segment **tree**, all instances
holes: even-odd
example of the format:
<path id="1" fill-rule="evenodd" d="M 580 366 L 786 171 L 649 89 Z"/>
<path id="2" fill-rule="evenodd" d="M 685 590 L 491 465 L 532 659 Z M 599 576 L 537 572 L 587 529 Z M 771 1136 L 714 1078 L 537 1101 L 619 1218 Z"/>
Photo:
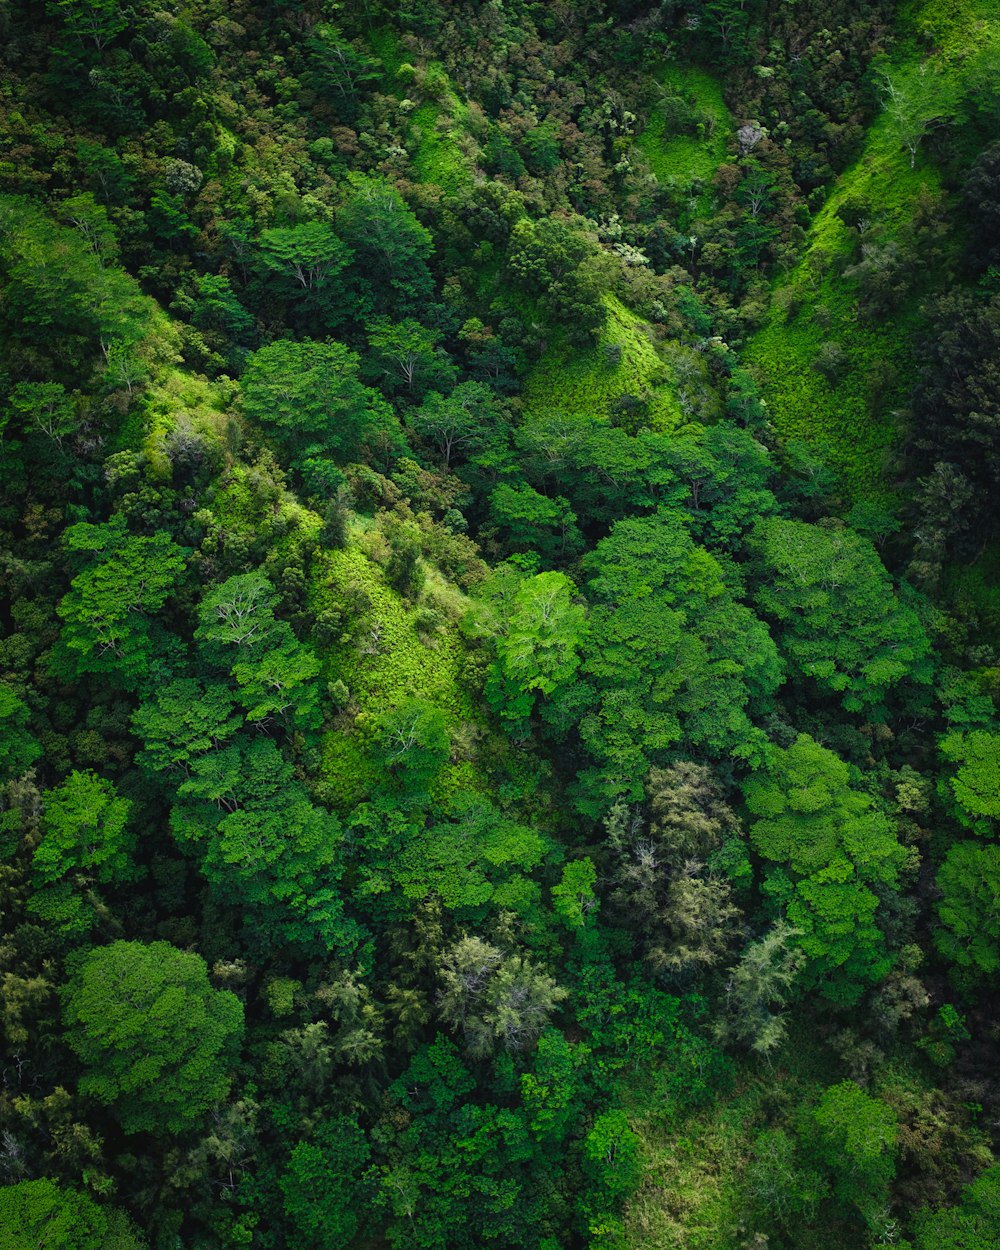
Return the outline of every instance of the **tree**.
<path id="1" fill-rule="evenodd" d="M 445 952 L 439 972 L 440 991 L 437 1001 L 442 1019 L 463 1034 L 469 1054 L 477 1059 L 487 1056 L 499 1045 L 508 1050 L 523 1049 L 532 1044 L 546 1026 L 554 1009 L 568 995 L 548 974 L 519 954 L 506 955 L 497 947 L 477 937 L 466 936 L 460 939 Z"/>
<path id="2" fill-rule="evenodd" d="M 749 831 L 752 844 L 763 857 L 780 866 L 770 871 L 764 888 L 783 908 L 789 922 L 798 932 L 796 942 L 810 959 L 803 978 L 835 1001 L 855 1002 L 868 984 L 882 979 L 891 967 L 875 917 L 879 904 L 876 889 L 895 886 L 907 856 L 888 817 L 875 809 L 870 796 L 851 787 L 848 764 L 802 733 L 788 749 L 771 748 L 767 768 L 743 783 L 747 808 L 757 818 Z"/>
<path id="3" fill-rule="evenodd" d="M 598 1116 L 584 1140 L 583 1147 L 584 1167 L 591 1179 L 597 1184 L 610 1205 L 615 1207 L 634 1192 L 641 1178 L 641 1161 L 638 1137 L 629 1125 L 627 1114 L 619 1109 Z"/>
<path id="4" fill-rule="evenodd" d="M 578 554 L 584 544 L 577 523 L 577 518 L 564 497 L 547 498 L 526 484 L 514 485 L 504 482 L 494 489 L 490 498 L 490 518 L 506 547 L 515 552 L 536 552 L 547 563 L 565 561 Z"/>
<path id="5" fill-rule="evenodd" d="M 52 382 L 38 383 L 20 383 L 12 390 L 7 402 L 25 430 L 37 430 L 51 440 L 59 449 L 63 450 L 63 440 L 76 430 L 78 423 L 75 404 L 61 384 Z"/>
<path id="6" fill-rule="evenodd" d="M 243 1034 L 243 1007 L 233 993 L 211 989 L 205 962 L 199 955 L 178 950 L 167 942 L 144 943 L 121 941 L 89 951 L 66 988 L 63 1013 L 69 1041 L 86 1068 L 78 1083 L 81 1093 L 113 1106 L 125 1132 L 155 1131 L 182 1132 L 225 1096 L 231 1082 L 231 1071 Z"/>
<path id="7" fill-rule="evenodd" d="M 682 761 L 666 769 L 652 769 L 647 780 L 648 819 L 617 801 L 607 818 L 608 844 L 614 858 L 609 900 L 625 926 L 639 934 L 643 956 L 657 974 L 668 977 L 682 977 L 717 964 L 735 932 L 740 910 L 732 903 L 730 885 L 710 867 L 718 850 L 739 827 L 707 767 Z"/>
<path id="8" fill-rule="evenodd" d="M 854 1205 L 868 1222 L 874 1222 L 887 1205 L 889 1186 L 895 1175 L 898 1126 L 895 1114 L 889 1106 L 865 1093 L 852 1081 L 845 1081 L 826 1090 L 813 1114 L 812 1151 L 818 1163 L 832 1175 L 834 1192 L 841 1201 Z"/>
<path id="9" fill-rule="evenodd" d="M 923 141 L 933 129 L 952 120 L 956 114 L 958 103 L 958 93 L 952 76 L 927 59 L 914 68 L 885 71 L 879 76 L 885 110 L 892 136 L 909 153 L 911 169 L 915 167 L 917 153 Z"/>
<path id="10" fill-rule="evenodd" d="M 395 323 L 386 318 L 380 318 L 374 322 L 368 334 L 374 364 L 384 379 L 384 385 L 391 392 L 403 390 L 410 402 L 415 402 L 433 387 L 447 389 L 454 379 L 455 371 L 438 345 L 442 336 L 439 331 L 426 328 L 412 317 Z"/>
<path id="11" fill-rule="evenodd" d="M 596 906 L 594 888 L 597 878 L 596 868 L 588 856 L 566 864 L 563 869 L 561 881 L 551 889 L 554 910 L 569 929 L 580 929 L 585 923 L 588 915 Z"/>
<path id="12" fill-rule="evenodd" d="M 314 728 L 320 719 L 316 678 L 322 668 L 311 647 L 298 641 L 287 623 L 274 617 L 279 598 L 272 583 L 261 570 L 235 575 L 207 593 L 199 609 L 200 622 L 194 637 L 206 647 L 206 652 L 235 677 L 237 684 L 236 698 L 247 710 L 247 719 L 252 722 L 266 722 L 273 716 L 291 717 L 299 728 Z M 216 718 L 213 730 L 216 735 L 224 730 L 221 693 L 213 694 L 211 704 L 201 703 L 184 714 L 186 719 L 200 714 Z"/>
<path id="13" fill-rule="evenodd" d="M 341 236 L 355 255 L 351 271 L 361 291 L 362 311 L 402 318 L 422 312 L 429 302 L 433 291 L 433 283 L 427 263 L 433 249 L 431 234 L 417 219 L 396 189 L 385 178 L 354 174 L 349 176 L 350 188 L 346 200 L 337 214 L 337 223 Z"/>
<path id="14" fill-rule="evenodd" d="M 244 409 L 250 418 L 278 435 L 299 463 L 310 455 L 328 456 L 340 464 L 359 457 L 365 439 L 382 430 L 393 430 L 395 419 L 382 398 L 358 380 L 358 356 L 338 342 L 278 340 L 250 355 L 243 377 Z"/>
<path id="15" fill-rule="evenodd" d="M 71 932 L 86 931 L 93 919 L 93 904 L 79 893 L 93 884 L 108 885 L 129 881 L 137 875 L 132 859 L 134 838 L 127 826 L 132 803 L 119 797 L 113 784 L 91 772 L 74 772 L 59 786 L 44 795 L 42 838 L 33 855 L 33 873 L 37 889 L 28 906 Z"/>
<path id="16" fill-rule="evenodd" d="M 943 927 L 935 931 L 935 943 L 943 954 L 961 967 L 975 969 L 989 977 L 1000 971 L 1000 846 L 963 842 L 951 847 L 937 875 L 937 885 L 942 897 L 937 909 Z"/>
<path id="17" fill-rule="evenodd" d="M 375 731 L 379 757 L 386 769 L 398 778 L 406 794 L 413 795 L 425 794 L 426 789 L 448 758 L 451 744 L 444 713 L 424 699 L 412 698 L 401 703 L 399 707 L 385 711 L 377 717 Z"/>
<path id="18" fill-rule="evenodd" d="M 955 774 L 939 783 L 939 791 L 945 799 L 949 799 L 961 824 L 982 836 L 991 836 L 1000 831 L 1000 733 L 976 729 L 966 733 L 954 732 L 943 737 L 940 743 L 941 753 L 948 762 L 958 765 Z"/>
<path id="19" fill-rule="evenodd" d="M 348 302 L 345 278 L 341 276 L 354 255 L 325 222 L 313 221 L 284 228 L 276 227 L 261 232 L 259 258 L 261 269 L 271 277 L 268 285 L 274 293 L 288 301 L 289 319 L 296 325 L 307 331 L 318 325 L 331 330 L 345 320 Z"/>
<path id="20" fill-rule="evenodd" d="M 918 1214 L 916 1222 L 915 1250 L 990 1250 L 1000 1243 L 1000 1167 L 994 1166 L 985 1171 L 963 1190 L 958 1206 L 932 1212 L 926 1210 Z"/>
<path id="21" fill-rule="evenodd" d="M 720 1033 L 725 1038 L 747 1046 L 756 1053 L 766 1057 L 784 1040 L 786 1024 L 783 1009 L 806 958 L 802 950 L 792 944 L 798 933 L 785 921 L 778 921 L 762 938 L 747 945 L 726 983 L 726 1016 L 720 1023 Z"/>
<path id="22" fill-rule="evenodd" d="M 421 405 L 409 415 L 409 423 L 423 441 L 435 447 L 446 469 L 450 468 L 454 457 L 466 459 L 491 441 L 503 424 L 503 410 L 493 391 L 482 383 L 471 381 L 461 383 L 446 397 L 434 391 L 428 394 Z"/>
<path id="23" fill-rule="evenodd" d="M 263 231 L 260 239 L 262 263 L 270 270 L 284 276 L 290 285 L 305 293 L 315 293 L 328 284 L 350 261 L 351 253 L 329 226 L 321 222 L 308 222 L 285 228 L 274 228 Z"/>
<path id="24" fill-rule="evenodd" d="M 87 1195 L 70 1188 L 61 1187 L 51 1179 L 43 1178 L 0 1188 L 0 1250 L 144 1250 L 145 1243 L 128 1217 L 113 1208 L 99 1206 Z"/>
<path id="25" fill-rule="evenodd" d="M 371 1197 L 371 1183 L 369 1170 L 370 1148 L 356 1121 L 344 1115 L 324 1121 L 316 1130 L 311 1141 L 300 1141 L 292 1151 L 287 1168 L 280 1180 L 285 1212 L 295 1229 L 297 1245 L 325 1250 L 332 1243 L 347 1246 L 364 1224 Z"/>
<path id="26" fill-rule="evenodd" d="M 68 551 L 86 553 L 94 557 L 73 580 L 57 611 L 64 621 L 58 662 L 76 674 L 93 673 L 113 677 L 128 689 L 138 688 L 151 674 L 151 665 L 162 639 L 151 616 L 163 606 L 185 569 L 185 552 L 162 530 L 151 537 L 129 535 L 122 517 L 116 517 L 101 526 L 81 522 L 66 529 L 64 539 Z"/>
<path id="27" fill-rule="evenodd" d="M 586 684 L 578 697 L 589 704 L 580 721 L 580 736 L 600 768 L 584 775 L 585 800 L 600 816 L 619 794 L 637 800 L 650 767 L 665 764 L 672 749 L 734 756 L 754 763 L 761 758 L 765 735 L 751 721 L 751 713 L 768 711 L 783 674 L 775 647 L 763 623 L 733 597 L 716 559 L 693 543 L 680 517 L 663 509 L 654 516 L 620 521 L 583 563 L 591 575 L 585 591 L 591 602 L 590 627 L 581 668 Z"/>
<path id="28" fill-rule="evenodd" d="M 23 774 L 42 753 L 41 747 L 28 730 L 29 708 L 6 684 L 0 682 L 0 783 L 10 780 Z"/>
<path id="29" fill-rule="evenodd" d="M 573 677 L 580 663 L 579 649 L 586 635 L 586 613 L 582 605 L 574 601 L 574 585 L 563 573 L 549 572 L 519 580 L 496 625 L 497 661 L 491 668 L 486 687 L 486 698 L 502 718 L 522 725 L 532 713 L 539 698 L 546 700 L 557 698 L 559 692 Z M 501 573 L 501 580 L 510 580 L 509 574 Z"/>
<path id="30" fill-rule="evenodd" d="M 183 678 L 160 687 L 152 698 L 143 702 L 133 715 L 133 724 L 144 745 L 141 761 L 157 772 L 174 767 L 187 774 L 193 761 L 203 754 L 217 749 L 239 729 L 242 719 L 234 714 L 235 700 L 229 688 L 220 682 L 207 683 L 200 678 Z"/>
<path id="31" fill-rule="evenodd" d="M 846 528 L 821 526 L 774 517 L 756 524 L 750 544 L 758 565 L 757 607 L 780 625 L 782 648 L 800 675 L 839 695 L 845 709 L 856 712 L 881 705 L 890 689 L 905 679 L 927 684 L 931 678 L 930 643 L 914 608 L 894 593 L 887 573 L 871 543 Z"/>

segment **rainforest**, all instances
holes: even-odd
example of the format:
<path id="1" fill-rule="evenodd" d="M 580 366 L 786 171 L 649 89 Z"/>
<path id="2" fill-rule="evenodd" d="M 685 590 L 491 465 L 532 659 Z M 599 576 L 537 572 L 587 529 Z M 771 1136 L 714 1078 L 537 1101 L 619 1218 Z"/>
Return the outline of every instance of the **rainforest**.
<path id="1" fill-rule="evenodd" d="M 1000 13 L 994 0 L 401 0 L 2 0 L 0 36 L 0 1250 L 998 1250 L 1000 1231 Z"/>

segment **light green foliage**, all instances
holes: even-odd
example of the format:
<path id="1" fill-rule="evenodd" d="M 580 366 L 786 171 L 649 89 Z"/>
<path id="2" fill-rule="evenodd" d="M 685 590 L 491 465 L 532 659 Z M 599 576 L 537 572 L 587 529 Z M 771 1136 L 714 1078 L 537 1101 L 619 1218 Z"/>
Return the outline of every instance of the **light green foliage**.
<path id="1" fill-rule="evenodd" d="M 569 929 L 578 929 L 584 925 L 588 915 L 595 906 L 594 886 L 597 879 L 596 867 L 588 856 L 571 862 L 564 866 L 560 882 L 552 888 L 553 909 Z"/>
<path id="2" fill-rule="evenodd" d="M 76 430 L 78 423 L 75 405 L 61 384 L 52 382 L 38 383 L 22 383 L 13 388 L 8 400 L 10 408 L 22 430 L 40 432 L 62 449 L 64 439 Z"/>
<path id="3" fill-rule="evenodd" d="M 520 1084 L 522 1101 L 531 1131 L 542 1141 L 564 1139 L 570 1123 L 577 1112 L 581 1069 L 589 1057 L 589 1049 L 581 1044 L 573 1045 L 556 1029 L 550 1028 L 541 1033 L 532 1062 L 532 1070 L 522 1074 Z"/>
<path id="4" fill-rule="evenodd" d="M 125 1132 L 182 1132 L 225 1096 L 230 1084 L 230 1069 L 243 1033 L 243 1007 L 232 993 L 211 989 L 204 960 L 197 954 L 181 951 L 165 942 L 144 943 L 122 941 L 94 949 L 86 956 L 66 990 L 63 1012 L 70 1042 L 85 1067 L 79 1083 L 81 1093 L 113 1106 Z"/>
<path id="5" fill-rule="evenodd" d="M 510 566 L 502 566 L 483 592 L 495 612 L 497 660 L 490 673 L 486 692 L 488 700 L 501 717 L 520 725 L 531 715 L 539 698 L 550 701 L 572 679 L 580 663 L 579 650 L 586 636 L 586 615 L 584 607 L 574 600 L 574 584 L 562 573 L 548 572 L 521 579 Z"/>
<path id="6" fill-rule="evenodd" d="M 95 556 L 72 581 L 71 588 L 57 608 L 64 621 L 61 640 L 64 658 L 75 673 L 98 673 L 116 679 L 132 690 L 147 680 L 158 642 L 153 615 L 162 607 L 176 585 L 185 566 L 185 552 L 162 531 L 151 537 L 129 535 L 122 520 L 116 518 L 103 525 L 78 523 L 65 531 L 67 550 Z"/>
<path id="7" fill-rule="evenodd" d="M 351 259 L 351 253 L 328 226 L 321 222 L 309 222 L 286 228 L 274 228 L 263 231 L 260 240 L 262 263 L 270 270 L 282 276 L 288 286 L 302 294 L 318 292 L 333 281 Z"/>
<path id="8" fill-rule="evenodd" d="M 951 847 L 937 875 L 937 885 L 942 895 L 937 911 L 944 927 L 936 931 L 935 941 L 942 954 L 962 967 L 978 969 L 982 974 L 993 975 L 1000 971 L 1000 846 L 963 842 Z"/>
<path id="9" fill-rule="evenodd" d="M 636 1188 L 641 1176 L 639 1146 L 639 1140 L 629 1123 L 627 1114 L 619 1109 L 599 1115 L 583 1143 L 584 1165 L 588 1173 L 611 1203 L 616 1204 L 626 1197 Z"/>
<path id="10" fill-rule="evenodd" d="M 695 178 L 707 182 L 726 157 L 726 142 L 733 125 L 732 117 L 723 99 L 722 81 L 706 70 L 672 63 L 665 67 L 659 77 L 660 98 L 635 145 L 640 150 L 659 181 L 668 185 L 675 183 L 686 190 Z"/>
<path id="11" fill-rule="evenodd" d="M 960 1202 L 957 1206 L 932 1213 L 925 1211 L 918 1217 L 916 1236 L 914 1242 L 915 1250 L 992 1250 L 1000 1241 L 1000 1167 L 993 1166 L 963 1190 Z"/>
<path id="12" fill-rule="evenodd" d="M 450 799 L 448 818 L 406 833 L 404 844 L 388 870 L 406 898 L 421 899 L 435 892 L 447 909 L 480 908 L 491 901 L 504 903 L 516 911 L 533 910 L 539 892 L 536 885 L 527 891 L 523 905 L 516 905 L 516 891 L 511 890 L 511 882 L 521 882 L 541 863 L 550 846 L 548 839 L 536 830 L 502 815 L 488 800 L 476 794 L 459 792 Z"/>
<path id="13" fill-rule="evenodd" d="M 455 373 L 438 345 L 442 336 L 440 331 L 427 328 L 411 317 L 395 323 L 386 318 L 379 318 L 373 324 L 368 334 L 372 363 L 384 379 L 383 385 L 392 392 L 402 391 L 412 402 L 433 388 L 445 390 L 454 382 Z"/>
<path id="14" fill-rule="evenodd" d="M 528 419 L 552 409 L 575 415 L 606 419 L 625 396 L 633 397 L 646 406 L 645 424 L 656 430 L 669 431 L 681 426 L 685 420 L 671 384 L 671 371 L 659 355 L 641 319 L 611 295 L 602 296 L 603 321 L 595 345 L 573 346 L 555 336 L 525 382 L 525 408 Z"/>
<path id="15" fill-rule="evenodd" d="M 145 1243 L 132 1223 L 122 1212 L 99 1206 L 87 1195 L 58 1185 L 50 1179 L 43 1178 L 0 1188 L 0 1250 L 144 1250 Z"/>
<path id="16" fill-rule="evenodd" d="M 405 795 L 423 794 L 447 758 L 451 746 L 444 713 L 426 700 L 411 697 L 396 708 L 388 709 L 376 718 L 375 735 L 379 757 L 385 768 L 398 779 Z"/>
<path id="17" fill-rule="evenodd" d="M 793 944 L 798 932 L 785 921 L 778 921 L 763 937 L 746 945 L 737 965 L 730 973 L 726 988 L 727 1015 L 720 1024 L 722 1036 L 747 1046 L 755 1053 L 766 1056 L 776 1049 L 784 1039 L 787 1021 L 782 1010 L 790 999 L 795 982 L 806 958 L 804 952 Z"/>
<path id="18" fill-rule="evenodd" d="M 848 764 L 802 733 L 788 750 L 771 748 L 767 768 L 743 783 L 747 807 L 756 818 L 749 835 L 757 852 L 780 867 L 770 872 L 765 889 L 782 905 L 789 921 L 799 933 L 797 941 L 810 960 L 804 976 L 834 1000 L 855 1002 L 868 982 L 880 980 L 891 966 L 875 918 L 879 900 L 872 887 L 894 886 L 907 857 L 888 818 L 873 808 L 872 797 L 851 787 Z"/>
<path id="19" fill-rule="evenodd" d="M 857 712 L 883 703 L 887 691 L 905 679 L 926 683 L 931 680 L 930 644 L 916 611 L 895 594 L 886 570 L 871 544 L 849 529 L 775 518 L 759 522 L 752 533 L 752 548 L 759 563 L 760 584 L 754 600 L 761 611 L 779 622 L 781 646 L 799 674 L 840 695 L 845 709 Z"/>
<path id="20" fill-rule="evenodd" d="M 175 335 L 131 277 L 96 251 L 83 230 L 54 223 L 44 211 L 28 200 L 5 195 L 0 198 L 0 262 L 6 270 L 5 315 L 20 338 L 50 346 L 58 339 L 62 363 L 93 361 L 100 350 L 106 356 L 113 343 L 160 352 Z"/>
<path id="21" fill-rule="evenodd" d="M 950 763 L 958 766 L 955 774 L 939 784 L 943 797 L 951 798 L 959 821 L 981 836 L 994 836 L 1000 828 L 1000 734 L 979 729 L 967 733 L 953 732 L 941 739 L 940 748 L 943 757 Z"/>
<path id="22" fill-rule="evenodd" d="M 532 1045 L 548 1023 L 550 1015 L 568 995 L 545 971 L 520 954 L 505 955 L 498 947 L 477 937 L 466 936 L 454 943 L 444 954 L 439 972 L 440 990 L 438 1004 L 442 1019 L 463 1034 L 469 1054 L 475 1058 L 486 1057 L 498 1047 L 517 1051 Z"/>
<path id="23" fill-rule="evenodd" d="M 313 805 L 290 766 L 270 739 L 239 737 L 232 744 L 197 757 L 177 791 L 183 800 L 171 812 L 171 828 L 178 841 L 192 843 L 202 849 L 204 874 L 220 896 L 236 905 L 248 905 L 288 940 L 329 950 L 349 950 L 357 940 L 356 926 L 345 918 L 337 884 L 342 868 L 339 859 L 341 829 L 338 820 L 323 808 Z"/>
<path id="24" fill-rule="evenodd" d="M 362 606 L 348 609 L 351 630 L 328 655 L 325 675 L 330 682 L 341 680 L 350 691 L 352 707 L 357 709 L 354 732 L 336 731 L 324 737 L 324 775 L 331 799 L 340 810 L 348 810 L 378 785 L 379 773 L 365 729 L 374 717 L 414 696 L 426 700 L 446 714 L 449 733 L 461 723 L 475 723 L 477 716 L 474 703 L 462 680 L 464 649 L 458 630 L 449 625 L 440 631 L 432 648 L 422 641 L 418 625 L 418 608 L 405 604 L 400 595 L 387 585 L 381 570 L 356 544 L 327 554 L 316 564 L 315 601 L 318 612 L 331 602 L 356 602 Z M 438 785 L 446 786 L 462 777 L 467 786 L 470 780 L 468 764 L 444 765 Z"/>
<path id="25" fill-rule="evenodd" d="M 87 888 L 93 884 L 106 885 L 123 883 L 136 875 L 131 856 L 135 841 L 127 826 L 132 803 L 119 797 L 112 783 L 90 772 L 74 772 L 59 786 L 44 795 L 43 836 L 32 857 L 36 888 L 30 907 L 68 932 L 84 932 L 93 921 L 93 908 Z"/>
<path id="26" fill-rule="evenodd" d="M 29 711 L 25 703 L 6 685 L 0 682 L 0 780 L 6 781 L 24 773 L 41 753 L 41 747 L 28 731 Z"/>
<path id="27" fill-rule="evenodd" d="M 677 744 L 752 761 L 760 759 L 765 737 L 751 722 L 750 710 L 767 708 L 783 672 L 769 632 L 746 607 L 734 600 L 716 558 L 694 544 L 678 515 L 663 510 L 657 516 L 619 522 L 584 563 L 593 572 L 586 591 L 593 604 L 582 670 L 592 704 L 579 726 L 585 744 L 607 772 L 612 795 L 623 792 L 637 799 L 650 766 L 665 763 L 666 753 Z"/>
<path id="28" fill-rule="evenodd" d="M 853 1204 L 869 1220 L 875 1219 L 886 1204 L 889 1186 L 895 1174 L 898 1126 L 895 1114 L 889 1106 L 865 1093 L 852 1081 L 845 1081 L 826 1090 L 813 1114 L 815 1133 L 812 1144 L 817 1160 L 832 1174 L 834 1191 L 842 1201 Z"/>
<path id="29" fill-rule="evenodd" d="M 249 722 L 266 721 L 274 716 L 290 716 L 300 728 L 315 727 L 319 719 L 317 678 L 321 665 L 310 647 L 297 641 L 289 625 L 273 616 L 279 599 L 269 579 L 260 570 L 231 577 L 208 592 L 199 609 L 200 624 L 194 635 L 237 681 L 236 697 L 246 709 Z M 218 718 L 222 710 L 219 696 L 213 696 L 211 707 L 203 707 L 206 715 Z M 224 727 L 216 722 L 211 732 L 220 733 Z"/>

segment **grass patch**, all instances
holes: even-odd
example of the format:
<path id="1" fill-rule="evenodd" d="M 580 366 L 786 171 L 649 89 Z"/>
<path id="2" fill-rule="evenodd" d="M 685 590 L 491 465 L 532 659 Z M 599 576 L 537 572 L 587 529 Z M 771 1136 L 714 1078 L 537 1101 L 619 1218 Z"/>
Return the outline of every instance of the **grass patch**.
<path id="1" fill-rule="evenodd" d="M 721 82 L 707 70 L 668 64 L 657 77 L 661 95 L 635 145 L 660 183 L 674 182 L 685 190 L 697 181 L 708 183 L 727 156 L 727 140 L 733 129 L 733 118 L 724 101 Z M 706 190 L 701 192 L 694 215 L 698 215 L 707 209 L 711 193 Z"/>
<path id="2" fill-rule="evenodd" d="M 669 431 L 681 425 L 685 419 L 672 384 L 672 375 L 646 331 L 646 322 L 627 309 L 612 295 L 604 298 L 608 316 L 597 347 L 577 348 L 553 338 L 542 357 L 529 373 L 525 385 L 525 405 L 526 417 L 548 409 L 560 410 L 571 414 L 608 417 L 624 395 L 642 398 L 648 403 L 649 422 L 655 429 Z"/>
<path id="3" fill-rule="evenodd" d="M 326 682 L 343 682 L 350 694 L 350 705 L 339 718 L 341 725 L 323 738 L 323 772 L 331 802 L 346 811 L 368 796 L 380 775 L 368 749 L 372 718 L 412 697 L 426 699 L 445 713 L 451 731 L 477 720 L 476 708 L 462 681 L 464 644 L 454 624 L 441 625 L 431 640 L 424 641 L 418 628 L 419 608 L 409 604 L 386 583 L 381 568 L 355 544 L 326 553 L 317 561 L 312 590 L 315 610 L 322 612 L 346 598 L 364 605 L 359 619 L 349 621 L 350 637 L 327 653 L 323 677 Z M 456 788 L 480 788 L 483 784 L 466 760 L 446 765 L 436 785 L 441 799 Z"/>

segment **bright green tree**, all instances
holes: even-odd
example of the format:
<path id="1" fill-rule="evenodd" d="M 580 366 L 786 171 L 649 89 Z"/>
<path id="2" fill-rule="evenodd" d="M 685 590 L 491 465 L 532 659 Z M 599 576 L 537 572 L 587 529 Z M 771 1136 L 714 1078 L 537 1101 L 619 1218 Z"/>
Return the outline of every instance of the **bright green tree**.
<path id="1" fill-rule="evenodd" d="M 935 933 L 935 943 L 943 954 L 961 967 L 974 969 L 991 976 L 1000 971 L 1000 846 L 963 842 L 951 847 L 937 875 L 937 885 L 942 897 L 938 905 L 938 912 L 942 925 Z"/>
<path id="2" fill-rule="evenodd" d="M 781 645 L 798 674 L 839 695 L 845 709 L 856 713 L 881 704 L 887 692 L 905 678 L 927 684 L 932 676 L 929 641 L 915 610 L 894 593 L 888 574 L 871 543 L 845 527 L 816 525 L 773 517 L 758 523 L 752 532 L 751 549 L 756 558 L 760 577 L 755 601 L 761 612 L 779 623 Z"/>
<path id="3" fill-rule="evenodd" d="M 6 684 L 0 683 L 0 781 L 5 781 L 23 774 L 41 754 L 41 747 L 28 731 L 29 708 Z"/>
<path id="4" fill-rule="evenodd" d="M 99 1206 L 87 1195 L 45 1178 L 0 1188 L 0 1250 L 143 1250 L 146 1244 L 126 1215 L 112 1208 Z"/>
<path id="5" fill-rule="evenodd" d="M 101 525 L 79 523 L 66 530 L 64 540 L 68 551 L 92 556 L 72 582 L 57 609 L 64 622 L 57 665 L 76 674 L 91 673 L 113 677 L 128 689 L 135 689 L 150 676 L 150 667 L 162 638 L 152 617 L 161 609 L 179 581 L 185 567 L 185 552 L 162 530 L 151 537 L 130 535 L 120 517 Z"/>
<path id="6" fill-rule="evenodd" d="M 831 1174 L 834 1192 L 841 1201 L 853 1205 L 869 1221 L 875 1220 L 887 1204 L 889 1187 L 895 1175 L 898 1122 L 892 1109 L 882 1101 L 867 1094 L 851 1081 L 845 1081 L 826 1090 L 813 1114 L 812 1152 L 818 1163 Z"/>
<path id="7" fill-rule="evenodd" d="M 875 917 L 878 907 L 877 887 L 894 887 L 908 856 L 896 838 L 891 820 L 875 809 L 870 795 L 851 787 L 848 764 L 802 733 L 788 749 L 771 749 L 767 767 L 744 782 L 745 803 L 756 818 L 750 830 L 751 841 L 758 853 L 777 866 L 770 871 L 764 889 L 783 907 L 788 920 L 798 932 L 797 942 L 810 960 L 803 977 L 834 999 L 853 1003 L 868 984 L 887 974 L 890 964 Z"/>
<path id="8" fill-rule="evenodd" d="M 358 457 L 366 438 L 382 430 L 393 430 L 396 421 L 382 397 L 359 381 L 359 357 L 339 342 L 281 339 L 250 355 L 242 378 L 244 408 L 249 418 L 277 434 L 298 461 L 313 455 L 326 456 L 340 464 Z"/>
<path id="9" fill-rule="evenodd" d="M 967 733 L 951 732 L 940 741 L 940 751 L 948 762 L 957 766 L 955 774 L 939 783 L 939 791 L 945 799 L 949 799 L 961 824 L 982 836 L 993 836 L 1000 832 L 1000 733 L 976 729 Z"/>
<path id="10" fill-rule="evenodd" d="M 33 871 L 36 888 L 28 906 L 68 931 L 83 931 L 92 923 L 94 912 L 88 893 L 92 885 L 109 885 L 131 880 L 137 873 L 131 856 L 135 840 L 127 825 L 132 804 L 119 796 L 113 784 L 91 772 L 73 771 L 61 785 L 45 793 L 41 839 L 33 854 Z"/>
<path id="11" fill-rule="evenodd" d="M 80 1093 L 112 1106 L 126 1132 L 183 1132 L 225 1096 L 243 1033 L 243 1007 L 233 993 L 212 989 L 204 960 L 195 953 L 181 951 L 166 942 L 118 942 L 89 951 L 65 989 L 63 1011 L 68 1040 L 85 1067 L 79 1082 Z"/>
<path id="12" fill-rule="evenodd" d="M 575 598 L 575 588 L 569 578 L 558 572 L 548 572 L 521 579 L 507 569 L 499 575 L 500 585 L 486 588 L 495 612 L 497 662 L 491 667 L 486 690 L 487 699 L 501 717 L 522 725 L 531 714 L 539 698 L 544 701 L 557 698 L 560 690 L 571 681 L 580 663 L 579 650 L 586 635 L 586 610 Z"/>

